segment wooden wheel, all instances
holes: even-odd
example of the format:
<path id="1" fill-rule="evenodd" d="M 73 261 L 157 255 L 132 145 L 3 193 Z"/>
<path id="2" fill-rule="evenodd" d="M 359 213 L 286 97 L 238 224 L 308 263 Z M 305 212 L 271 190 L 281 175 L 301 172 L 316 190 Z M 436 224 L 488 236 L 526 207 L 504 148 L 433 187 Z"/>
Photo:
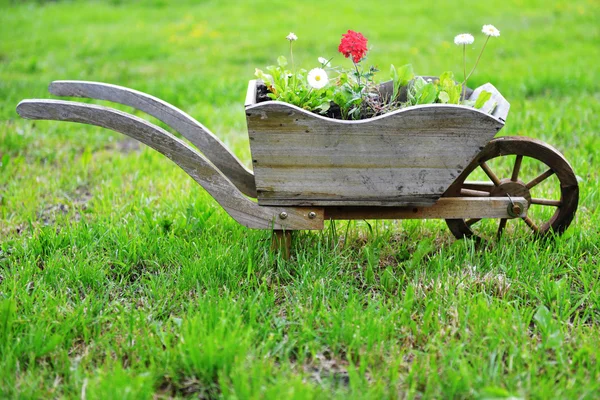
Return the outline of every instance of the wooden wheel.
<path id="1" fill-rule="evenodd" d="M 483 197 L 496 196 L 523 197 L 530 203 L 527 217 L 512 220 L 506 219 L 492 220 L 474 219 L 450 219 L 446 221 L 449 228 L 456 238 L 500 236 L 507 230 L 530 232 L 539 235 L 544 235 L 549 233 L 560 234 L 565 231 L 573 220 L 578 205 L 579 191 L 576 177 L 568 161 L 554 148 L 538 140 L 524 137 L 501 137 L 491 141 L 455 181 L 445 193 L 443 197 Z M 485 181 L 472 181 L 481 177 Z"/>

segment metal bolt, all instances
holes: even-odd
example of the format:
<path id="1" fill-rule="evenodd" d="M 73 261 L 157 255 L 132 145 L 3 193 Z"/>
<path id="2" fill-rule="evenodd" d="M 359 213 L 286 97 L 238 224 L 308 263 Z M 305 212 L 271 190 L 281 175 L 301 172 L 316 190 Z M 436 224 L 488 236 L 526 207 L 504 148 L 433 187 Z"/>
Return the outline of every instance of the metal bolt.
<path id="1" fill-rule="evenodd" d="M 508 206 L 508 214 L 512 217 L 518 217 L 522 213 L 523 209 L 522 205 L 519 203 L 515 203 Z"/>
<path id="2" fill-rule="evenodd" d="M 521 204 L 517 203 L 515 204 L 514 204 L 512 209 L 513 211 L 516 215 L 520 215 L 522 212 L 522 208 Z"/>
<path id="3" fill-rule="evenodd" d="M 280 218 L 282 219 L 286 219 L 288 216 L 287 212 L 281 212 L 279 215 Z"/>
<path id="4" fill-rule="evenodd" d="M 316 218 L 316 213 L 312 211 L 308 213 L 308 217 L 309 219 L 313 219 Z"/>

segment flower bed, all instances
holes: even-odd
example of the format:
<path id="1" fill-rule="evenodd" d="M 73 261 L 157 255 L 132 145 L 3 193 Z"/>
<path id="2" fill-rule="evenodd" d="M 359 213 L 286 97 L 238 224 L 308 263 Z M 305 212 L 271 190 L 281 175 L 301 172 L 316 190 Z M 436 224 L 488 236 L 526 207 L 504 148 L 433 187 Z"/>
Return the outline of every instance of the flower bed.
<path id="1" fill-rule="evenodd" d="M 290 63 L 285 56 L 278 57 L 276 66 L 269 66 L 264 70 L 256 69 L 255 74 L 260 81 L 257 87 L 257 102 L 276 100 L 295 105 L 303 109 L 332 118 L 358 120 L 370 118 L 403 108 L 426 104 L 449 104 L 469 106 L 480 109 L 491 99 L 492 93 L 484 90 L 480 91 L 476 99 L 469 99 L 470 92 L 467 87 L 468 80 L 478 65 L 484 50 L 490 38 L 499 36 L 499 32 L 493 25 L 484 25 L 481 32 L 487 37 L 471 71 L 467 74 L 466 63 L 467 45 L 474 43 L 474 37 L 468 33 L 455 36 L 454 43 L 463 48 L 463 78 L 461 82 L 456 82 L 454 72 L 448 71 L 436 77 L 426 77 L 416 76 L 410 63 L 397 68 L 391 64 L 389 71 L 390 81 L 382 83 L 377 82 L 375 77 L 379 70 L 374 66 L 364 66 L 368 53 L 368 39 L 360 33 L 350 30 L 342 36 L 338 51 L 353 63 L 351 69 L 332 65 L 332 58 L 318 57 L 319 66 L 308 70 L 296 67 L 294 60 L 293 45 L 299 38 L 291 32 L 286 38 L 290 46 Z M 493 107 L 487 107 L 488 111 L 493 111 Z"/>

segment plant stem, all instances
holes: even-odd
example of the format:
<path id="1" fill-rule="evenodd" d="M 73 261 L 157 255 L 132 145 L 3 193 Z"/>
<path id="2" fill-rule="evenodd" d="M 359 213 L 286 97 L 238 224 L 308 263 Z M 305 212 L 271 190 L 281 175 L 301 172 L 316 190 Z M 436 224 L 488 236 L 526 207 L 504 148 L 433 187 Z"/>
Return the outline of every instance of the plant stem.
<path id="1" fill-rule="evenodd" d="M 302 104 L 308 96 L 309 96 L 313 89 L 314 88 L 310 87 L 309 90 L 303 97 L 300 101 L 298 105 L 298 106 L 302 107 Z"/>
<path id="2" fill-rule="evenodd" d="M 354 67 L 355 65 L 357 79 L 358 87 L 360 92 L 361 104 L 361 108 L 364 101 L 363 95 L 363 91 L 361 86 L 360 77 L 360 73 L 358 67 L 358 63 L 355 63 L 353 60 Z"/>
<path id="3" fill-rule="evenodd" d="M 464 87 L 468 86 L 467 85 L 467 78 L 468 80 L 466 73 L 466 44 L 463 44 L 463 71 L 464 83 Z"/>
<path id="4" fill-rule="evenodd" d="M 358 67 L 358 64 L 353 62 L 356 70 L 357 82 L 359 86 L 359 89 L 361 85 L 360 82 L 360 75 Z"/>
<path id="5" fill-rule="evenodd" d="M 489 40 L 490 36 L 487 36 L 487 38 L 482 48 L 474 66 L 470 73 L 469 73 L 465 79 L 464 83 L 466 84 L 468 78 L 472 75 L 476 68 L 480 60 L 487 43 Z"/>
<path id="6" fill-rule="evenodd" d="M 293 56 L 292 45 L 293 41 L 290 40 L 290 57 L 292 66 L 293 80 L 292 84 L 294 93 L 295 93 L 296 89 L 296 74 L 294 60 Z"/>

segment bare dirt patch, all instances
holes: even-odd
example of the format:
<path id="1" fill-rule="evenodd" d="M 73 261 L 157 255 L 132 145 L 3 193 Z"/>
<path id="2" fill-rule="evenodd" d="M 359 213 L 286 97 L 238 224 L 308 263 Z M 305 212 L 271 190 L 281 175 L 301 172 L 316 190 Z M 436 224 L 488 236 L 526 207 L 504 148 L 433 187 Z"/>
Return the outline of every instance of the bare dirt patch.
<path id="1" fill-rule="evenodd" d="M 347 368 L 348 364 L 347 360 L 331 358 L 327 353 L 319 353 L 303 366 L 303 371 L 309 375 L 309 379 L 319 384 L 330 382 L 337 386 L 349 386 L 349 377 Z"/>
<path id="2" fill-rule="evenodd" d="M 71 213 L 70 220 L 76 222 L 81 221 L 81 213 L 87 210 L 89 202 L 93 197 L 88 187 L 78 187 L 69 199 L 71 204 L 62 203 L 62 202 L 46 206 L 42 211 L 38 212 L 38 220 L 45 225 L 54 225 L 58 215 L 67 215 Z"/>

